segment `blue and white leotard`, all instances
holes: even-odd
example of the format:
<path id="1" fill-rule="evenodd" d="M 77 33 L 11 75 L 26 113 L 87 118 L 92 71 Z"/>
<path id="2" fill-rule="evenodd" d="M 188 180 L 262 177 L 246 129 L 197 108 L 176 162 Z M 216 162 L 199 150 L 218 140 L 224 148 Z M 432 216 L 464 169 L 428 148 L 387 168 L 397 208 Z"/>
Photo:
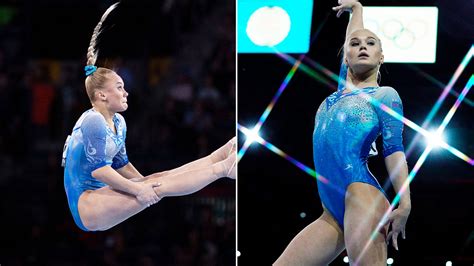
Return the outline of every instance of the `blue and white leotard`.
<path id="1" fill-rule="evenodd" d="M 345 206 L 345 194 L 348 186 L 354 182 L 363 182 L 374 186 L 385 194 L 379 183 L 369 170 L 367 162 L 371 145 L 380 134 L 383 138 L 383 150 L 384 158 L 397 151 L 404 151 L 402 140 L 403 123 L 380 109 L 370 98 L 389 107 L 403 116 L 402 103 L 398 94 L 392 87 L 369 87 L 352 91 L 348 93 L 343 93 L 344 88 L 342 87 L 325 99 L 317 111 L 313 136 L 313 153 L 316 172 L 328 180 L 328 184 L 318 179 L 318 189 L 321 200 L 324 206 L 337 221 L 341 229 L 343 230 Z M 342 68 L 348 68 L 344 64 Z"/>
<path id="2" fill-rule="evenodd" d="M 126 124 L 124 118 L 119 114 L 114 115 L 113 120 L 116 130 L 116 134 L 108 127 L 104 117 L 98 112 L 93 109 L 89 109 L 88 111 L 84 112 L 74 126 L 71 136 L 67 142 L 66 154 L 64 169 L 64 185 L 70 210 L 77 226 L 85 231 L 89 231 L 83 224 L 78 212 L 78 201 L 81 194 L 87 190 L 95 190 L 107 185 L 91 176 L 91 174 L 94 170 L 107 165 L 111 165 L 113 169 L 118 169 L 129 163 L 125 147 L 126 129 Z"/>

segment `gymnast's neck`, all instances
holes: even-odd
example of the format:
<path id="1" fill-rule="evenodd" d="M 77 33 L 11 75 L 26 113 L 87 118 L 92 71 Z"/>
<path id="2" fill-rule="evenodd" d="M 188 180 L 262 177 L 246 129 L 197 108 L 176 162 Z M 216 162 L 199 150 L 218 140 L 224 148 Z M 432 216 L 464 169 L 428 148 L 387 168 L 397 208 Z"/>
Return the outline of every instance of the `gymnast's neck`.
<path id="1" fill-rule="evenodd" d="M 375 69 L 360 73 L 354 73 L 350 68 L 348 72 L 347 71 L 346 88 L 350 90 L 351 90 L 352 85 L 353 86 L 358 89 L 368 87 L 378 87 L 379 85 L 377 81 L 377 70 L 375 67 Z"/>

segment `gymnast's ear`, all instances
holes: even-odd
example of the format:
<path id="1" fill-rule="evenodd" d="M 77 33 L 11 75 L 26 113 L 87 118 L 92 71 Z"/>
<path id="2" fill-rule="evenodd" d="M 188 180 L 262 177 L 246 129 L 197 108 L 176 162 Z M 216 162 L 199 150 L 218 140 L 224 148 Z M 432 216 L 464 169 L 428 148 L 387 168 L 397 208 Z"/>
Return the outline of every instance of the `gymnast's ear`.
<path id="1" fill-rule="evenodd" d="M 384 56 L 382 53 L 381 58 L 379 62 L 379 65 L 382 65 L 384 62 Z"/>
<path id="2" fill-rule="evenodd" d="M 100 90 L 96 90 L 95 94 L 96 98 L 97 99 L 101 99 L 99 100 L 105 101 L 107 98 L 104 92 Z"/>

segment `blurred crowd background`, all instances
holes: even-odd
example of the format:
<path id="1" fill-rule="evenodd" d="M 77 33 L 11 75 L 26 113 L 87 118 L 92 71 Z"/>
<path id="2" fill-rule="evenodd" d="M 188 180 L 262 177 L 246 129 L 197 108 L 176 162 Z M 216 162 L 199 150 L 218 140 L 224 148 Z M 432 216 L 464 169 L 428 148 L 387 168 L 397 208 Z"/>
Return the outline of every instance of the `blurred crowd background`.
<path id="1" fill-rule="evenodd" d="M 63 170 L 60 165 L 64 141 L 82 112 L 91 107 L 84 89 L 84 75 L 85 57 L 93 29 L 103 13 L 114 1 L 61 1 L 57 0 L 29 1 L 0 1 L 0 215 L 0 265 L 235 265 L 235 182 L 231 180 L 219 180 L 198 193 L 189 196 L 164 199 L 159 203 L 106 232 L 86 233 L 77 228 L 69 211 L 63 185 Z M 124 0 L 108 18 L 98 44 L 99 58 L 97 65 L 115 69 L 124 80 L 126 89 L 129 93 L 129 109 L 123 113 L 128 125 L 127 148 L 130 161 L 145 175 L 173 168 L 208 154 L 228 141 L 235 133 L 235 1 L 202 0 L 128 1 Z"/>

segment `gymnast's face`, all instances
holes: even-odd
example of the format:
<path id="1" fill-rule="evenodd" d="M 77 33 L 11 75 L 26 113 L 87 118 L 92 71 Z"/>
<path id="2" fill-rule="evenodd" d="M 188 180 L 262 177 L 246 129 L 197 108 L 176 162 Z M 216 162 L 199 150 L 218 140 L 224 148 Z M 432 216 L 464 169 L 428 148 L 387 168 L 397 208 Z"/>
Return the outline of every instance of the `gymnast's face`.
<path id="1" fill-rule="evenodd" d="M 107 75 L 107 80 L 104 84 L 103 90 L 100 90 L 100 99 L 105 103 L 108 110 L 112 112 L 120 112 L 125 111 L 128 107 L 127 98 L 128 94 L 124 87 L 124 83 L 121 77 L 114 72 Z"/>
<path id="2" fill-rule="evenodd" d="M 361 29 L 353 32 L 349 37 L 345 46 L 345 62 L 349 67 L 353 71 L 357 73 L 363 73 L 372 70 L 377 69 L 383 63 L 384 57 L 382 53 L 382 49 L 380 40 L 375 34 L 370 31 L 365 29 Z"/>

